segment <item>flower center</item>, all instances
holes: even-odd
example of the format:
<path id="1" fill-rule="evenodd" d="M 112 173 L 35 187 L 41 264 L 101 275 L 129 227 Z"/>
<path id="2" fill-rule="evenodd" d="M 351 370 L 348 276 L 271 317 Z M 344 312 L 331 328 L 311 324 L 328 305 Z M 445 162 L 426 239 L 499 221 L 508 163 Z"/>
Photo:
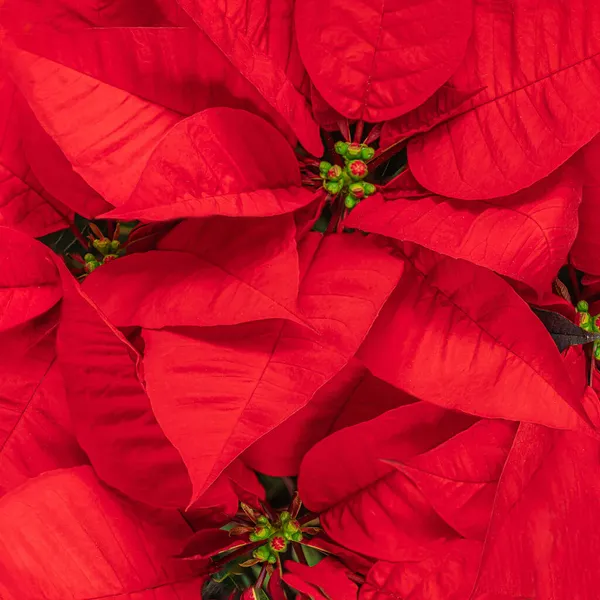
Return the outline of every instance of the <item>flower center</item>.
<path id="1" fill-rule="evenodd" d="M 584 331 L 592 333 L 600 333 L 600 314 L 592 317 L 589 312 L 589 304 L 584 300 L 578 302 L 576 309 L 578 317 L 578 324 Z M 593 345 L 593 350 L 596 360 L 600 360 L 600 343 L 596 340 Z"/>
<path id="2" fill-rule="evenodd" d="M 339 194 L 343 195 L 345 207 L 352 209 L 363 199 L 375 193 L 376 187 L 372 184 L 363 180 L 368 176 L 368 167 L 365 161 L 370 160 L 374 155 L 374 149 L 364 144 L 341 142 L 336 142 L 335 148 L 336 153 L 344 159 L 344 166 L 334 165 L 324 160 L 319 164 L 320 175 L 323 181 L 323 187 L 330 195 L 335 196 Z"/>

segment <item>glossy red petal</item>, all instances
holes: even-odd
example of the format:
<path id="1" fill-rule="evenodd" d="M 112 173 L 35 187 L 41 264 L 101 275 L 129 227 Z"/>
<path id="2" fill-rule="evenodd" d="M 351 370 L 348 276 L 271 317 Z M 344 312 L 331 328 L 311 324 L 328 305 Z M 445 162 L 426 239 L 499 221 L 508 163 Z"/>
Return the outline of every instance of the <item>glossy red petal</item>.
<path id="1" fill-rule="evenodd" d="M 0 214 L 1 224 L 12 227 L 32 236 L 42 236 L 66 227 L 73 216 L 69 209 L 49 194 L 32 172 L 23 145 L 23 135 L 18 107 L 18 92 L 8 79 L 0 78 L 0 130 L 2 134 L 0 138 Z"/>
<path id="2" fill-rule="evenodd" d="M 195 576 L 190 566 L 172 558 L 180 549 L 191 531 L 179 513 L 151 510 L 130 504 L 101 485 L 88 466 L 44 474 L 3 498 L 0 504 L 0 560 L 3 566 L 0 576 L 0 592 L 5 600 L 59 600 L 89 598 L 135 598 L 141 600 L 196 600 L 199 596 L 202 581 Z"/>
<path id="3" fill-rule="evenodd" d="M 452 75 L 462 60 L 471 31 L 473 9 L 471 0 L 441 0 L 410 2 L 403 0 L 331 0 L 326 3 L 316 0 L 305 0 L 296 3 L 296 24 L 299 48 L 308 72 L 319 91 L 330 105 L 348 118 L 377 122 L 391 119 L 409 111 L 423 102 Z"/>
<path id="4" fill-rule="evenodd" d="M 308 509 L 320 514 L 321 523 L 327 533 L 338 543 L 354 551 L 383 560 L 419 560 L 425 556 L 431 547 L 447 539 L 454 539 L 459 535 L 445 523 L 432 508 L 427 499 L 406 476 L 385 460 L 401 462 L 435 447 L 471 425 L 475 420 L 470 416 L 445 410 L 430 404 L 419 402 L 392 410 L 373 420 L 343 429 L 331 435 L 311 449 L 302 463 L 298 482 L 300 494 Z"/>
<path id="5" fill-rule="evenodd" d="M 64 385 L 56 361 L 55 342 L 58 313 L 54 312 L 25 325 L 0 333 L 0 496 L 41 473 L 59 468 L 76 466 L 87 463 L 86 457 L 76 441 L 65 396 Z"/>
<path id="6" fill-rule="evenodd" d="M 69 68 L 4 43 L 3 52 L 11 75 L 43 128 L 59 146 L 77 173 L 112 205 L 121 205 L 130 197 L 155 146 L 170 128 L 181 118 L 178 114 Z"/>
<path id="7" fill-rule="evenodd" d="M 358 360 L 353 360 L 339 373 L 316 393 L 309 403 L 276 428 L 257 441 L 245 454 L 245 460 L 258 471 L 273 476 L 294 476 L 298 474 L 301 461 L 310 448 L 334 431 L 373 418 L 386 411 L 416 400 L 407 394 L 371 375 Z M 272 448 L 277 448 L 278 452 L 273 452 Z"/>
<path id="8" fill-rule="evenodd" d="M 156 421 L 149 400 L 136 375 L 137 352 L 128 342 L 98 311 L 94 304 L 64 270 L 65 297 L 63 301 L 63 317 L 59 326 L 57 343 L 58 359 L 65 381 L 68 400 L 78 438 L 100 478 L 130 497 L 156 506 L 181 507 L 187 504 L 191 488 L 185 467 L 177 451 L 166 438 Z"/>
<path id="9" fill-rule="evenodd" d="M 501 277 L 467 262 L 442 257 L 425 250 L 409 250 L 406 275 L 375 324 L 358 355 L 375 375 L 415 396 L 442 406 L 484 417 L 531 421 L 559 428 L 585 428 L 579 392 L 574 389 L 551 336 L 527 305 Z"/>
<path id="10" fill-rule="evenodd" d="M 106 216 L 120 219 L 165 220 L 186 217 L 199 217 L 215 215 L 246 217 L 271 216 L 291 212 L 309 203 L 313 198 L 310 192 L 300 186 L 300 170 L 293 150 L 279 132 L 262 119 L 245 111 L 226 108 L 211 108 L 186 119 L 171 130 L 158 145 L 152 154 L 128 203 Z"/>
<path id="11" fill-rule="evenodd" d="M 458 113 L 411 142 L 408 148 L 409 163 L 416 177 L 425 187 L 443 196 L 467 199 L 486 199 L 512 194 L 531 185 L 549 174 L 597 134 L 600 129 L 600 108 L 596 100 L 600 91 L 599 63 L 600 41 L 595 33 L 600 22 L 600 5 L 578 0 L 565 5 L 548 0 L 505 1 L 485 0 L 475 4 L 473 40 L 470 49 L 480 92 Z"/>
<path id="12" fill-rule="evenodd" d="M 345 222 L 347 226 L 415 243 L 449 256 L 464 259 L 540 289 L 547 289 L 567 260 L 567 256 L 577 233 L 577 212 L 581 196 L 581 187 L 575 170 L 562 170 L 536 185 L 512 196 L 484 201 L 463 202 L 433 195 L 417 199 L 408 199 L 390 192 L 370 198 L 359 205 Z"/>
<path id="13" fill-rule="evenodd" d="M 300 142 L 311 153 L 319 157 L 323 150 L 317 125 L 312 118 L 308 104 L 303 94 L 303 88 L 306 82 L 304 69 L 298 53 L 294 36 L 293 10 L 294 4 L 292 0 L 235 0 L 222 4 L 208 4 L 199 0 L 177 0 L 180 4 L 240 72 L 284 118 L 297 136 Z"/>
<path id="14" fill-rule="evenodd" d="M 599 539 L 594 533 L 598 528 L 598 519 L 600 514 L 598 464 L 599 445 L 597 440 L 568 432 L 552 431 L 532 424 L 522 424 L 502 476 L 495 504 L 495 510 L 487 537 L 478 583 L 474 595 L 487 593 L 515 597 L 566 598 L 593 599 L 599 584 Z"/>
<path id="15" fill-rule="evenodd" d="M 397 563 L 379 562 L 369 572 L 365 583 L 361 588 L 359 600 L 388 600 L 392 598 L 405 598 L 409 600 L 464 600 L 469 597 L 477 572 L 481 550 L 481 544 L 465 540 L 459 540 L 445 545 L 425 559 L 419 562 L 401 562 Z M 485 600 L 501 600 L 496 598 L 489 598 Z"/>
<path id="16" fill-rule="evenodd" d="M 307 403 L 317 390 L 342 369 L 357 349 L 402 271 L 402 263 L 376 244 L 360 235 L 328 236 L 321 243 L 300 288 L 299 312 L 313 329 L 285 321 L 273 320 L 228 327 L 174 331 L 144 331 L 146 345 L 144 361 L 146 385 L 157 418 L 167 435 L 184 457 L 194 485 L 194 499 L 201 495 L 230 462 L 254 442 Z"/>
<path id="17" fill-rule="evenodd" d="M 322 598 L 336 598 L 336 600 L 357 600 L 358 589 L 357 585 L 348 578 L 349 572 L 340 562 L 332 558 L 325 558 L 312 567 L 291 561 L 286 561 L 283 566 L 287 572 L 284 575 L 283 580 L 294 587 L 294 582 L 302 581 L 319 589 L 322 593 Z"/>

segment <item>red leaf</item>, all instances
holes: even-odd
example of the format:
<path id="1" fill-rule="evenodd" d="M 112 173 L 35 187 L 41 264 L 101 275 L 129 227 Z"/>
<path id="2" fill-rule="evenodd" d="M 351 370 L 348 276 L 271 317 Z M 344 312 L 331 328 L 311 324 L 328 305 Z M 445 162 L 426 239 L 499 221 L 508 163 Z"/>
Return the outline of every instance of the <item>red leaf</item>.
<path id="1" fill-rule="evenodd" d="M 140 600 L 195 600 L 199 597 L 201 582 L 186 563 L 171 558 L 181 547 L 190 530 L 178 512 L 149 510 L 139 505 L 131 505 L 99 484 L 90 468 L 83 467 L 44 474 L 3 498 L 0 504 L 0 561 L 3 567 L 0 577 L 0 594 L 7 600 L 52 600 L 135 597 Z"/>
<path id="2" fill-rule="evenodd" d="M 45 313 L 58 303 L 62 296 L 62 290 L 57 270 L 46 249 L 42 244 L 19 232 L 5 227 L 0 227 L 0 331 L 4 331 L 26 322 Z"/>
<path id="3" fill-rule="evenodd" d="M 295 306 L 299 287 L 299 264 L 294 217 L 290 214 L 269 218 L 231 219 L 223 217 L 216 217 L 205 219 L 189 219 L 179 224 L 157 244 L 159 250 L 188 252 L 220 267 L 235 277 L 243 279 L 251 286 L 285 306 Z"/>
<path id="4" fill-rule="evenodd" d="M 577 233 L 577 210 L 581 195 L 581 188 L 575 170 L 561 170 L 538 184 L 513 196 L 485 201 L 460 202 L 434 195 L 413 200 L 388 192 L 385 199 L 379 194 L 361 203 L 344 223 L 348 226 L 406 241 L 411 241 L 451 257 L 464 259 L 540 289 L 547 289 L 564 263 Z"/>
<path id="5" fill-rule="evenodd" d="M 23 150 L 29 164 L 35 176 L 46 191 L 56 198 L 69 209 L 87 218 L 92 218 L 113 208 L 82 179 L 80 175 L 74 172 L 72 166 L 53 140 L 42 128 L 24 100 L 20 100 L 20 110 Z"/>
<path id="6" fill-rule="evenodd" d="M 291 212 L 308 204 L 314 198 L 310 192 L 300 186 L 300 171 L 292 148 L 276 130 L 262 119 L 245 111 L 213 107 L 182 121 L 163 139 L 152 154 L 128 203 L 105 216 L 122 219 L 165 220 L 184 217 L 198 217 L 214 215 L 247 217 L 270 216 Z"/>
<path id="7" fill-rule="evenodd" d="M 195 533 L 190 539 L 181 553 L 183 557 L 198 559 L 209 558 L 223 552 L 235 549 L 248 544 L 248 540 L 243 537 L 230 537 L 229 532 L 219 529 L 206 529 Z"/>
<path id="8" fill-rule="evenodd" d="M 600 239 L 598 235 L 600 228 L 600 186 L 586 186 L 583 188 L 582 201 L 579 210 L 579 229 L 570 254 L 571 263 L 574 267 L 591 275 L 600 275 Z"/>
<path id="9" fill-rule="evenodd" d="M 85 283 L 84 289 L 89 296 L 94 299 L 110 321 L 117 327 L 139 326 L 150 329 L 159 329 L 170 326 L 205 326 L 228 325 L 266 319 L 288 319 L 301 323 L 301 319 L 292 312 L 293 307 L 285 307 L 245 281 L 230 274 L 218 266 L 188 253 L 153 251 L 131 255 L 112 262 L 93 273 Z M 117 292 L 107 295 L 107 290 Z"/>
<path id="10" fill-rule="evenodd" d="M 412 2 L 401 0 L 332 0 L 326 3 L 315 0 L 304 0 L 296 3 L 296 24 L 300 51 L 305 65 L 319 91 L 330 105 L 348 118 L 375 122 L 391 119 L 409 111 L 423 102 L 452 75 L 462 60 L 471 31 L 472 5 L 470 0 L 440 0 Z"/>
<path id="11" fill-rule="evenodd" d="M 160 251 L 133 255 L 113 262 L 95 271 L 85 280 L 84 289 L 116 327 L 139 326 L 158 329 L 167 326 L 190 325 L 197 326 L 226 325 L 268 318 L 281 318 L 300 321 L 295 313 L 298 290 L 298 258 L 294 220 L 290 214 L 272 218 L 237 220 L 219 217 L 187 220 L 177 225 L 157 244 Z M 115 294 L 106 294 L 107 289 L 120 290 Z M 189 302 L 190 294 L 196 299 Z"/>
<path id="12" fill-rule="evenodd" d="M 438 514 L 454 529 L 466 538 L 483 541 L 491 515 L 498 482 L 516 432 L 517 425 L 509 422 L 490 420 L 481 420 L 441 445 L 425 453 L 410 459 L 404 465 L 397 463 L 396 467 L 409 477 L 427 498 Z"/>
<path id="13" fill-rule="evenodd" d="M 224 4 L 209 4 L 196 0 L 178 0 L 180 4 L 240 72 L 285 119 L 306 149 L 318 157 L 323 151 L 317 124 L 313 121 L 308 104 L 300 90 L 304 85 L 304 68 L 300 59 L 293 34 L 293 0 L 233 0 Z"/>
<path id="14" fill-rule="evenodd" d="M 0 224 L 12 227 L 32 236 L 42 236 L 66 227 L 73 216 L 68 209 L 44 190 L 41 184 L 32 172 L 23 147 L 22 133 L 17 105 L 17 91 L 7 79 L 0 78 L 0 130 L 2 134 L 0 140 Z"/>
<path id="15" fill-rule="evenodd" d="M 93 26 L 106 27 L 146 26 L 151 27 L 165 24 L 164 8 L 175 0 L 147 0 L 141 4 L 138 0 L 46 0 L 42 3 L 32 0 L 5 0 L 0 14 L 4 26 L 12 30 L 22 30 L 38 34 L 40 28 L 51 27 L 61 31 Z"/>
<path id="16" fill-rule="evenodd" d="M 313 548 L 326 555 L 333 555 L 339 560 L 351 571 L 356 573 L 365 574 L 368 572 L 375 562 L 373 559 L 367 558 L 334 543 L 323 531 L 309 540 L 303 540 L 303 545 Z"/>
<path id="17" fill-rule="evenodd" d="M 290 585 L 309 594 L 312 585 L 323 593 L 314 597 L 318 599 L 334 598 L 338 600 L 357 600 L 358 586 L 348 578 L 348 571 L 337 560 L 330 558 L 325 558 L 312 567 L 287 560 L 284 565 L 287 572 L 282 579 Z M 302 583 L 308 583 L 306 590 L 302 590 Z"/>
<path id="18" fill-rule="evenodd" d="M 190 484 L 185 467 L 179 455 L 164 435 L 153 415 L 149 400 L 136 377 L 137 353 L 122 335 L 110 325 L 70 276 L 63 270 L 65 297 L 63 301 L 63 315 L 58 332 L 57 346 L 59 363 L 65 379 L 68 401 L 79 440 L 100 478 L 130 497 L 156 506 L 179 507 L 186 505 L 190 493 Z"/>
<path id="19" fill-rule="evenodd" d="M 49 28 L 43 23 L 24 34 L 13 35 L 21 48 L 52 60 L 183 115 L 191 115 L 210 107 L 221 106 L 249 110 L 278 126 L 294 146 L 296 139 L 286 122 L 202 31 L 198 30 L 191 20 L 186 27 L 150 27 L 70 28 L 60 33 L 55 26 Z M 187 15 L 177 4 L 180 14 Z M 39 7 L 32 7 L 34 13 Z"/>
<path id="20" fill-rule="evenodd" d="M 388 600 L 392 598 L 405 598 L 409 600 L 464 600 L 469 597 L 477 572 L 482 544 L 465 540 L 458 540 L 445 545 L 420 562 L 403 562 L 399 563 L 379 562 L 372 568 L 360 593 L 360 600 Z"/>
<path id="21" fill-rule="evenodd" d="M 574 433 L 553 431 L 531 424 L 521 424 L 510 455 L 501 478 L 490 528 L 487 536 L 478 583 L 474 595 L 487 592 L 511 597 L 560 598 L 593 598 L 600 582 L 600 540 L 595 533 L 599 527 L 600 499 L 598 456 L 600 448 L 597 440 Z"/>
<path id="22" fill-rule="evenodd" d="M 600 41 L 595 32 L 600 21 L 600 5 L 579 0 L 563 5 L 552 0 L 497 1 L 485 0 L 475 3 L 473 42 L 469 51 L 473 53 L 472 61 L 481 91 L 457 114 L 412 141 L 408 148 L 409 162 L 415 176 L 425 187 L 443 196 L 467 199 L 485 199 L 512 194 L 531 185 L 546 176 L 563 163 L 599 131 L 600 107 L 596 100 L 600 91 L 599 65 Z"/>
<path id="23" fill-rule="evenodd" d="M 156 144 L 181 117 L 175 113 L 64 66 L 16 48 L 5 42 L 3 46 L 3 53 L 12 76 L 44 130 L 50 135 L 83 179 L 113 205 L 121 205 L 129 198 Z"/>
<path id="24" fill-rule="evenodd" d="M 342 369 L 357 349 L 382 305 L 401 275 L 402 265 L 383 248 L 359 235 L 334 235 L 323 240 L 300 289 L 299 312 L 314 330 L 285 321 L 272 320 L 234 326 L 180 331 L 144 331 L 146 346 L 144 362 L 147 388 L 156 415 L 165 432 L 183 456 L 194 485 L 194 499 L 201 495 L 231 461 L 258 439 L 307 403 L 317 390 Z"/>
<path id="25" fill-rule="evenodd" d="M 429 547 L 446 539 L 456 538 L 457 534 L 435 513 L 427 500 L 408 478 L 383 459 L 404 462 L 411 457 L 433 448 L 472 424 L 474 418 L 420 402 L 392 410 L 373 420 L 340 430 L 322 441 L 309 451 L 301 466 L 299 481 L 300 494 L 309 510 L 320 513 L 321 523 L 327 533 L 338 543 L 354 551 L 383 560 L 419 560 L 426 555 Z"/>
<path id="26" fill-rule="evenodd" d="M 85 464 L 87 459 L 75 440 L 70 416 L 66 402 L 63 382 L 56 364 L 55 335 L 57 316 L 55 312 L 31 323 L 0 333 L 0 496 L 45 471 Z"/>
<path id="27" fill-rule="evenodd" d="M 287 597 L 282 587 L 282 580 L 280 572 L 278 567 L 276 567 L 269 579 L 268 585 L 268 589 L 269 597 L 273 600 L 287 600 Z"/>
<path id="28" fill-rule="evenodd" d="M 245 454 L 245 460 L 258 471 L 273 476 L 294 476 L 298 474 L 301 461 L 310 448 L 334 431 L 373 418 L 386 411 L 416 400 L 403 392 L 369 374 L 359 361 L 353 360 L 339 373 L 316 393 L 309 403 L 276 428 L 257 441 Z"/>
<path id="29" fill-rule="evenodd" d="M 443 257 L 424 250 L 408 250 L 407 274 L 378 319 L 358 355 L 376 376 L 424 400 L 483 417 L 536 422 L 558 428 L 585 428 L 579 393 L 574 389 L 552 339 L 540 321 L 504 280 L 491 272 L 466 262 Z"/>

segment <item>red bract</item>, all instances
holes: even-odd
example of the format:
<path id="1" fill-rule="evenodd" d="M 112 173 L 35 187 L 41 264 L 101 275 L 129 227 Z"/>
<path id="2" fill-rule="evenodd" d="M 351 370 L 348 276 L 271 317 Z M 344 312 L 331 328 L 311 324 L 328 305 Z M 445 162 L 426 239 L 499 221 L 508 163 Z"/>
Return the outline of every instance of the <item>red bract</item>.
<path id="1" fill-rule="evenodd" d="M 319 0 L 305 0 L 296 4 L 296 24 L 300 53 L 310 75 L 320 93 L 339 112 L 349 118 L 376 122 L 394 118 L 418 106 L 449 78 L 463 57 L 471 31 L 472 0 L 437 0 L 433 2 L 407 2 L 403 0 L 378 0 L 374 2 L 363 0 L 334 0 L 324 3 Z"/>
<path id="2" fill-rule="evenodd" d="M 592 3 L 521 0 L 227 0 L 110 0 L 6 0 L 0 9 L 2 72 L 0 76 L 0 540 L 0 596 L 17 600 L 105 598 L 251 600 L 488 600 L 597 598 L 597 535 L 600 321 L 598 218 L 600 8 Z"/>
<path id="3" fill-rule="evenodd" d="M 131 504 L 102 486 L 88 467 L 55 471 L 41 476 L 4 497 L 0 503 L 0 522 L 3 535 L 0 541 L 0 560 L 3 566 L 0 588 L 3 597 L 12 600 L 34 599 L 63 600 L 67 598 L 132 597 L 149 600 L 159 594 L 167 600 L 189 600 L 198 598 L 202 582 L 188 565 L 172 558 L 191 531 L 178 512 L 149 510 L 141 505 Z"/>
<path id="4" fill-rule="evenodd" d="M 418 397 L 439 405 L 486 417 L 530 421 L 561 428 L 585 428 L 579 393 L 574 389 L 554 343 L 538 319 L 504 280 L 490 272 L 466 262 L 442 257 L 424 250 L 407 248 L 407 269 L 401 285 L 395 291 L 360 351 L 359 356 L 375 375 Z"/>
<path id="5" fill-rule="evenodd" d="M 323 239 L 318 247 L 310 250 L 311 264 L 301 283 L 298 304 L 306 323 L 302 325 L 280 320 L 261 321 L 227 328 L 189 328 L 179 331 L 144 331 L 145 349 L 144 366 L 147 389 L 159 422 L 169 438 L 184 457 L 194 485 L 194 498 L 198 497 L 231 461 L 259 438 L 306 404 L 318 389 L 342 369 L 356 351 L 380 309 L 396 284 L 402 271 L 402 262 L 371 241 L 353 236 L 335 236 Z M 201 447 L 195 442 L 196 436 L 201 436 L 206 442 Z"/>
<path id="6" fill-rule="evenodd" d="M 473 37 L 463 67 L 476 75 L 477 87 L 482 90 L 451 116 L 424 135 L 416 137 L 409 145 L 409 163 L 417 179 L 429 189 L 441 195 L 472 200 L 508 195 L 527 187 L 549 174 L 595 136 L 599 130 L 600 117 L 597 99 L 600 89 L 600 82 L 597 78 L 599 43 L 594 31 L 600 19 L 600 5 L 589 6 L 582 0 L 570 3 L 567 9 L 551 0 L 543 1 L 485 0 L 475 3 Z"/>

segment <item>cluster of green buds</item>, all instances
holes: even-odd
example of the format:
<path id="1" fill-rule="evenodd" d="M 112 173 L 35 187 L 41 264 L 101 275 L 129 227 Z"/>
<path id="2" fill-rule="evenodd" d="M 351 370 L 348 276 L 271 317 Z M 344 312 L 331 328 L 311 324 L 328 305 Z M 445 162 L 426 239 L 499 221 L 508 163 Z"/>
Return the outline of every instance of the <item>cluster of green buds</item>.
<path id="1" fill-rule="evenodd" d="M 86 253 L 83 258 L 84 263 L 83 267 L 86 274 L 91 273 L 101 265 L 116 259 L 123 254 L 124 250 L 121 247 L 119 236 L 120 231 L 119 224 L 116 225 L 112 238 L 107 238 L 95 224 L 90 223 L 89 226 L 93 233 L 88 236 L 91 246 L 96 250 L 97 254 L 90 252 Z"/>
<path id="2" fill-rule="evenodd" d="M 348 209 L 352 209 L 363 199 L 375 193 L 376 187 L 371 183 L 364 181 L 368 174 L 368 168 L 366 162 L 374 157 L 374 149 L 364 144 L 344 142 L 340 141 L 335 144 L 335 152 L 344 159 L 344 167 L 324 161 L 319 164 L 320 175 L 323 180 L 323 187 L 330 194 L 334 196 L 340 194 L 344 194 L 344 204 Z"/>
<path id="3" fill-rule="evenodd" d="M 302 528 L 296 519 L 287 511 L 283 511 L 278 513 L 274 522 L 264 515 L 259 515 L 256 519 L 256 524 L 248 539 L 252 542 L 265 541 L 265 544 L 259 547 L 253 551 L 251 563 L 260 562 L 275 564 L 278 560 L 278 555 L 286 551 L 288 547 L 288 542 L 301 542 L 303 539 Z"/>
<path id="4" fill-rule="evenodd" d="M 585 331 L 592 333 L 600 333 L 600 315 L 591 316 L 589 312 L 589 303 L 583 300 L 578 302 L 576 308 L 578 319 L 578 325 Z M 596 340 L 593 347 L 594 355 L 597 360 L 600 360 L 600 343 Z"/>

